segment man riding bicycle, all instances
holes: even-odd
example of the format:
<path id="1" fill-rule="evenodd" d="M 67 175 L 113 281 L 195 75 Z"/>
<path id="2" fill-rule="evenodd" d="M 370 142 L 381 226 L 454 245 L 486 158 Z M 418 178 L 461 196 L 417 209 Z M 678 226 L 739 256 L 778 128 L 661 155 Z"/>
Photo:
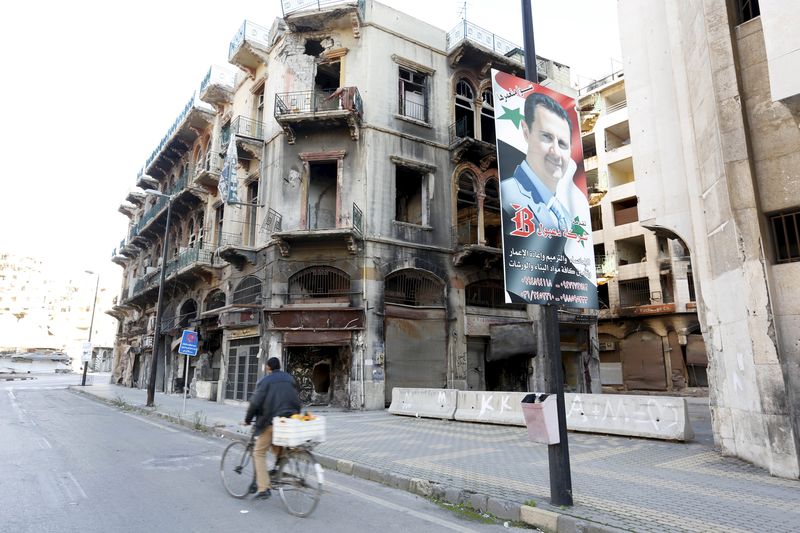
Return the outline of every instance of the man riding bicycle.
<path id="1" fill-rule="evenodd" d="M 301 404 L 295 381 L 291 375 L 280 370 L 281 366 L 279 358 L 272 357 L 267 360 L 267 374 L 260 379 L 248 407 L 244 422 L 248 426 L 255 417 L 254 435 L 257 436 L 253 452 L 256 476 L 256 499 L 268 499 L 271 495 L 271 484 L 266 462 L 267 449 L 272 445 L 272 421 L 274 416 L 283 416 L 287 417 L 300 412 Z M 280 447 L 272 446 L 273 454 L 277 457 Z"/>

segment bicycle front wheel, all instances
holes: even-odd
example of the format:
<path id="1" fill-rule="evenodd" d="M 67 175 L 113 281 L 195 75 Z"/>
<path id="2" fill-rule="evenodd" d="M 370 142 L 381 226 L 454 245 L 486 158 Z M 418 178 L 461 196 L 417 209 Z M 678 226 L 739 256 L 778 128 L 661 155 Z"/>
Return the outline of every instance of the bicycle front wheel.
<path id="1" fill-rule="evenodd" d="M 279 460 L 276 482 L 281 499 L 290 514 L 299 517 L 305 517 L 311 514 L 317 505 L 321 496 L 323 481 L 323 470 L 312 454 L 303 450 L 289 452 Z"/>
<path id="2" fill-rule="evenodd" d="M 252 449 L 242 442 L 236 441 L 228 445 L 223 454 L 220 465 L 220 473 L 223 485 L 230 495 L 236 498 L 243 498 L 249 493 L 251 485 L 255 482 L 255 471 L 252 453 Z"/>

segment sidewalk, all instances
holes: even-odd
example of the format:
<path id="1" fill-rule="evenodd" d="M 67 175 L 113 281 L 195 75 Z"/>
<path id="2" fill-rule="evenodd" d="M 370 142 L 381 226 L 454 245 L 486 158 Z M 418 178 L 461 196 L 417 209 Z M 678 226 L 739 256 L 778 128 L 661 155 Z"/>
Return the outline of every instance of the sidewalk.
<path id="1" fill-rule="evenodd" d="M 723 457 L 712 448 L 707 437 L 689 444 L 576 433 L 569 433 L 574 507 L 561 509 L 549 506 L 548 446 L 528 442 L 525 428 L 394 416 L 384 411 L 348 411 L 313 408 L 327 417 L 327 442 L 315 448 L 323 466 L 420 494 L 454 502 L 466 502 L 506 519 L 522 519 L 531 524 L 554 531 L 674 531 L 731 532 L 754 531 L 784 532 L 797 531 L 800 523 L 800 481 L 775 478 L 763 470 L 735 458 Z M 187 427 L 204 426 L 226 437 L 246 436 L 248 429 L 239 425 L 246 407 L 187 398 L 186 413 L 182 415 L 183 396 L 156 394 L 156 413 L 181 419 Z M 120 401 L 144 410 L 146 391 L 97 382 L 91 386 L 70 388 L 108 402 Z M 689 413 L 698 414 L 695 431 L 702 436 L 710 433 L 704 399 L 691 400 Z"/>

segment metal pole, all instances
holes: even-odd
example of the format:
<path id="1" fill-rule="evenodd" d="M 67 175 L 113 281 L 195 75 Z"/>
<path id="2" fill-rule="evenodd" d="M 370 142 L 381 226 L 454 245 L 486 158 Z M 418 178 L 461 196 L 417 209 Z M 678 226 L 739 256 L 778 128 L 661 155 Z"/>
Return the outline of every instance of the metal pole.
<path id="1" fill-rule="evenodd" d="M 96 302 L 98 292 L 99 284 L 99 274 L 97 274 L 96 286 L 94 294 L 90 324 L 88 342 L 91 344 L 94 316 L 95 316 Z M 84 361 L 84 365 L 83 370 L 81 386 L 85 386 L 88 368 L 88 361 Z M 91 359 L 91 352 L 89 356 Z"/>
<path id="2" fill-rule="evenodd" d="M 183 414 L 185 414 L 186 408 L 186 401 L 188 386 L 188 376 L 189 360 L 189 356 L 185 354 L 185 363 L 184 386 L 183 409 Z"/>
<path id="3" fill-rule="evenodd" d="M 169 228 L 171 212 L 172 197 L 169 197 L 167 205 L 167 213 L 165 225 L 161 268 L 159 280 L 159 287 L 157 303 L 156 318 L 153 341 L 153 354 L 151 360 L 150 376 L 147 389 L 147 397 L 146 406 L 151 407 L 155 405 L 154 399 L 155 393 L 155 385 L 159 351 L 161 330 L 160 324 L 163 311 L 163 293 L 166 270 Z"/>
<path id="4" fill-rule="evenodd" d="M 560 443 L 548 446 L 551 504 L 569 506 L 573 506 L 571 477 L 563 384 L 563 377 L 558 316 L 557 308 L 553 305 L 543 305 L 542 323 L 543 345 L 547 348 L 543 355 L 546 359 L 545 368 L 546 393 L 556 394 Z M 527 80 L 538 83 L 538 78 L 532 18 L 531 0 L 521 0 L 524 39 L 525 75 Z"/>

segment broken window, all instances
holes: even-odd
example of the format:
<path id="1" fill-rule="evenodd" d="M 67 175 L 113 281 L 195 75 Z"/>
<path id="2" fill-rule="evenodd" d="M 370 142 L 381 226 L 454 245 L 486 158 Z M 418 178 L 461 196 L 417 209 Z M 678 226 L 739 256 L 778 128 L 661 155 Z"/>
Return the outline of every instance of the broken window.
<path id="1" fill-rule="evenodd" d="M 302 270 L 293 275 L 289 280 L 289 302 L 297 302 L 312 299 L 349 297 L 351 279 L 346 273 L 336 268 L 328 266 L 313 266 Z"/>
<path id="2" fill-rule="evenodd" d="M 220 308 L 225 306 L 225 296 L 224 292 L 218 289 L 214 289 L 207 296 L 205 300 L 205 311 L 208 311 Z"/>
<path id="3" fill-rule="evenodd" d="M 463 245 L 474 244 L 478 244 L 478 209 L 477 198 L 475 190 L 475 180 L 473 174 L 469 172 L 463 172 L 458 179 L 457 206 L 457 226 L 458 244 Z"/>
<path id="4" fill-rule="evenodd" d="M 455 122 L 456 136 L 460 138 L 475 138 L 474 123 L 474 92 L 472 87 L 466 80 L 462 79 L 456 83 L 455 100 Z"/>
<path id="5" fill-rule="evenodd" d="M 246 220 L 247 226 L 247 244 L 250 246 L 256 246 L 256 240 L 257 215 L 258 205 L 258 181 L 254 181 L 247 186 L 247 203 L 250 204 L 247 208 L 247 216 Z"/>
<path id="6" fill-rule="evenodd" d="M 499 183 L 496 176 L 487 180 L 484 187 L 485 196 L 483 205 L 484 213 L 484 237 L 486 246 L 498 248 L 502 248 L 502 239 L 500 209 L 499 188 Z"/>
<path id="7" fill-rule="evenodd" d="M 429 75 L 399 66 L 399 114 L 403 116 L 425 122 L 428 122 L 428 76 Z"/>
<path id="8" fill-rule="evenodd" d="M 215 218 L 215 243 L 216 247 L 220 247 L 222 244 L 222 239 L 224 216 L 224 204 L 222 204 L 216 209 Z"/>
<path id="9" fill-rule="evenodd" d="M 309 167 L 309 180 L 307 204 L 308 230 L 337 228 L 337 214 L 336 210 L 337 200 L 338 161 L 325 161 L 323 162 L 310 162 Z"/>
<path id="10" fill-rule="evenodd" d="M 488 143 L 496 144 L 495 122 L 494 113 L 493 92 L 490 90 L 485 90 L 482 94 L 482 98 L 483 102 L 481 108 L 481 140 Z"/>
<path id="11" fill-rule="evenodd" d="M 395 175 L 395 221 L 421 225 L 427 225 L 427 207 L 424 201 L 425 196 L 426 175 L 421 171 L 397 165 Z"/>
<path id="12" fill-rule="evenodd" d="M 413 269 L 405 269 L 393 273 L 386 277 L 385 284 L 385 302 L 414 306 L 444 306 L 444 284 L 432 274 L 424 271 Z"/>

